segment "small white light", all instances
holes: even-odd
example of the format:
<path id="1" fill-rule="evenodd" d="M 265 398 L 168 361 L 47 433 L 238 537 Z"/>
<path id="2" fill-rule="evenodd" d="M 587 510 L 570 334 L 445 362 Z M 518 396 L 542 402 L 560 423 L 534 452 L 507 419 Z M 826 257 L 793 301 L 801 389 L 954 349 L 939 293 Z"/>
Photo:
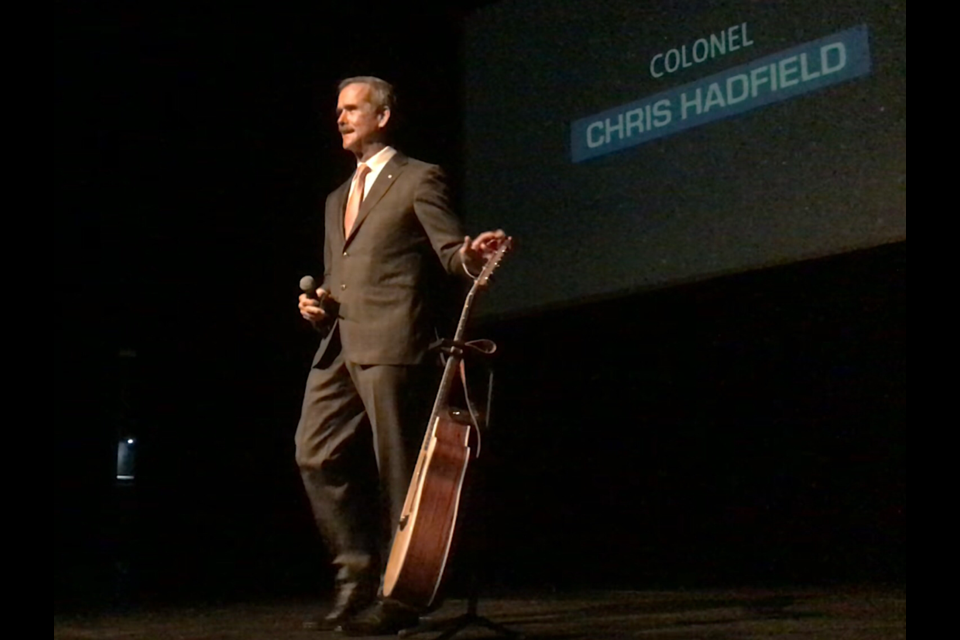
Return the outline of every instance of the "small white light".
<path id="1" fill-rule="evenodd" d="M 133 440 L 135 439 L 131 438 L 127 440 L 127 444 L 132 445 L 133 445 L 135 441 Z"/>

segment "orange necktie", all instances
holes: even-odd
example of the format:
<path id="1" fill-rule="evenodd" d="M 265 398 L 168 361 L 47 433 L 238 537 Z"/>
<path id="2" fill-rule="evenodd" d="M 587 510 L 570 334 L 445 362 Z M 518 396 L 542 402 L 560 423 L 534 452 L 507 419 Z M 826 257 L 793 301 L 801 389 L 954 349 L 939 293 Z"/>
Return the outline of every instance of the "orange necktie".
<path id="1" fill-rule="evenodd" d="M 366 174 L 370 171 L 370 167 L 361 163 L 358 167 L 355 175 L 353 188 L 348 199 L 346 206 L 344 220 L 344 225 L 345 237 L 349 236 L 358 215 L 360 206 L 363 199 L 364 186 Z"/>

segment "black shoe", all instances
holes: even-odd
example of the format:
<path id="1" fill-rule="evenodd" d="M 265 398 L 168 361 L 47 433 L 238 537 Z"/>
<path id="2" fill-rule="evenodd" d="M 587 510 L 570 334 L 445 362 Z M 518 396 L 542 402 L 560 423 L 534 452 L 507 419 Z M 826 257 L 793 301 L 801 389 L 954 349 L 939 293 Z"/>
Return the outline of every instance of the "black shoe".
<path id="1" fill-rule="evenodd" d="M 365 636 L 396 635 L 402 630 L 416 627 L 419 623 L 419 616 L 417 612 L 402 605 L 388 601 L 380 601 L 344 623 L 339 629 L 347 636 Z"/>
<path id="2" fill-rule="evenodd" d="M 367 583 L 353 582 L 342 583 L 338 588 L 333 605 L 325 615 L 315 618 L 309 618 L 303 622 L 303 628 L 310 630 L 335 630 L 348 621 L 361 611 L 369 607 L 376 599 L 376 587 Z"/>

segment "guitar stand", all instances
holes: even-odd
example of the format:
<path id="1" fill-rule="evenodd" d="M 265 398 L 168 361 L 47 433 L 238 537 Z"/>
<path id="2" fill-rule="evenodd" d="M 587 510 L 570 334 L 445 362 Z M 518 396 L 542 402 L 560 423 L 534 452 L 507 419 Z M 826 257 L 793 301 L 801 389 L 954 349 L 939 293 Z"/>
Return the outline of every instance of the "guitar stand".
<path id="1" fill-rule="evenodd" d="M 407 637 L 422 633 L 439 632 L 441 633 L 432 640 L 448 640 L 467 628 L 474 627 L 482 627 L 497 633 L 498 637 L 509 638 L 516 640 L 522 640 L 524 636 L 520 633 L 512 630 L 485 617 L 478 615 L 478 596 L 475 589 L 468 599 L 467 612 L 451 619 L 439 620 L 428 620 L 413 628 L 400 630 L 399 637 Z"/>

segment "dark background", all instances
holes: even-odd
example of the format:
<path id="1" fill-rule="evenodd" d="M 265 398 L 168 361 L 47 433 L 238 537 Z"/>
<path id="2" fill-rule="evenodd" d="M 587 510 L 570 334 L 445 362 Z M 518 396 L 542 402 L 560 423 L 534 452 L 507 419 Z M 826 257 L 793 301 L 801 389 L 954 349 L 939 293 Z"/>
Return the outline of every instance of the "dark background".
<path id="1" fill-rule="evenodd" d="M 56 166 L 53 296 L 59 322 L 53 365 L 55 536 L 55 605 L 160 598 L 303 594 L 326 589 L 331 579 L 293 464 L 293 438 L 304 377 L 316 340 L 294 309 L 300 275 L 320 271 L 321 201 L 352 169 L 332 123 L 337 80 L 364 72 L 391 79 L 400 91 L 403 126 L 398 145 L 410 155 L 445 165 L 458 183 L 462 165 L 460 28 L 475 2 L 421 16 L 414 22 L 387 6 L 284 11 L 273 5 L 219 12 L 191 7 L 61 2 L 55 10 Z M 486 441 L 487 482 L 470 546 L 488 554 L 488 581 L 510 587 L 705 585 L 906 580 L 905 243 L 488 323 L 476 331 L 500 342 L 494 431 Z M 137 437 L 137 479 L 133 486 L 115 485 L 116 441 L 127 434 Z"/>

